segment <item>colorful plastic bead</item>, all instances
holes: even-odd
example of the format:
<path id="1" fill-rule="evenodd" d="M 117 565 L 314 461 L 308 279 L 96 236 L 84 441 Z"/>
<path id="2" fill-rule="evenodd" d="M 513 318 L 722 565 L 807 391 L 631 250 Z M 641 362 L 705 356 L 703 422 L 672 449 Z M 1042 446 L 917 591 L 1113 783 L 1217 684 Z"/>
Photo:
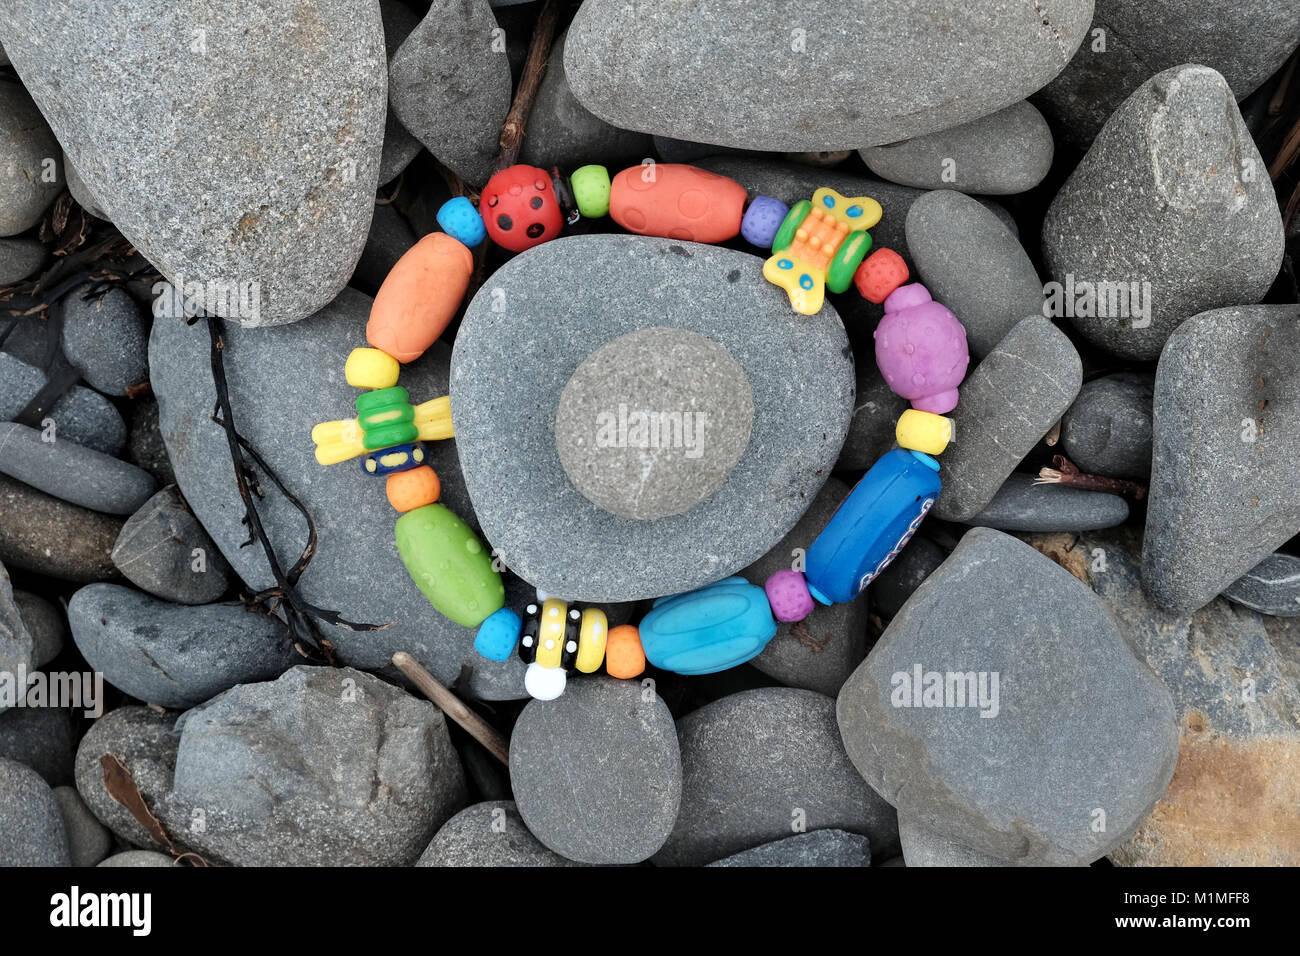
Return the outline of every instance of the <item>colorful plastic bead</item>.
<path id="1" fill-rule="evenodd" d="M 745 212 L 741 224 L 741 234 L 749 243 L 763 249 L 770 249 L 778 231 L 790 208 L 782 201 L 773 197 L 759 195 L 754 198 Z"/>
<path id="2" fill-rule="evenodd" d="M 901 551 L 935 501 L 941 488 L 937 462 L 923 454 L 896 448 L 883 455 L 862 478 L 807 550 L 805 574 L 810 594 L 822 604 L 845 603 L 854 599 Z"/>
<path id="3" fill-rule="evenodd" d="M 451 620 L 465 627 L 476 627 L 504 604 L 504 586 L 488 552 L 473 530 L 458 516 L 439 502 L 407 512 L 397 519 L 395 530 L 396 544 L 402 560 L 413 580 L 435 609 Z"/>
<path id="4" fill-rule="evenodd" d="M 815 191 L 812 200 L 797 203 L 780 227 L 772 245 L 773 255 L 764 263 L 763 276 L 786 291 L 792 307 L 801 314 L 814 315 L 822 308 L 829 275 L 833 270 L 831 291 L 845 291 L 862 256 L 870 246 L 870 237 L 864 233 L 879 221 L 882 211 L 879 203 L 869 197 L 845 197 L 826 186 Z M 846 241 L 852 236 L 857 236 L 846 249 Z"/>
<path id="5" fill-rule="evenodd" d="M 659 668 L 687 675 L 712 673 L 739 665 L 758 655 L 776 633 L 777 627 L 764 590 L 739 577 L 731 577 L 691 592 L 660 598 L 640 623 L 640 638 L 647 660 Z"/>
<path id="6" fill-rule="evenodd" d="M 391 356 L 382 350 L 371 348 L 355 348 L 349 355 L 345 364 L 345 378 L 348 384 L 358 388 L 375 389 L 383 389 L 396 385 L 400 372 L 400 364 Z"/>
<path id="7" fill-rule="evenodd" d="M 869 233 L 864 230 L 849 233 L 836 251 L 828 267 L 826 275 L 826 288 L 833 293 L 843 293 L 851 286 L 856 271 L 871 247 L 873 241 Z"/>
<path id="8" fill-rule="evenodd" d="M 621 679 L 630 679 L 638 676 L 644 672 L 646 659 L 638 628 L 632 625 L 621 625 L 609 630 L 605 658 L 606 670 L 609 675 Z"/>
<path id="9" fill-rule="evenodd" d="M 953 420 L 946 417 L 916 409 L 907 409 L 901 414 L 896 426 L 896 438 L 900 447 L 921 452 L 930 455 L 937 455 L 943 452 L 952 439 L 953 431 Z"/>
<path id="10" fill-rule="evenodd" d="M 386 482 L 386 495 L 391 506 L 396 510 L 403 513 L 437 502 L 440 496 L 440 481 L 434 469 L 426 464 L 412 469 L 393 473 L 388 476 Z"/>
<path id="11" fill-rule="evenodd" d="M 529 665 L 526 670 L 524 679 L 525 689 L 532 698 L 543 701 L 555 700 L 562 695 L 567 684 L 567 672 L 560 667 L 548 668 L 535 663 Z"/>
<path id="12" fill-rule="evenodd" d="M 601 218 L 609 214 L 611 183 L 608 169 L 601 165 L 585 165 L 575 170 L 570 179 L 570 184 L 577 207 L 583 217 L 592 218 Z"/>
<path id="13" fill-rule="evenodd" d="M 778 622 L 791 623 L 800 621 L 807 617 L 815 608 L 815 602 L 809 591 L 803 573 L 790 569 L 782 569 L 770 576 L 764 584 L 764 590 L 767 596 L 773 615 Z"/>
<path id="14" fill-rule="evenodd" d="M 356 401 L 357 421 L 362 430 L 362 443 L 367 450 L 379 449 L 412 442 L 418 438 L 418 429 L 414 422 L 414 408 L 410 405 L 408 393 L 404 387 L 395 386 L 389 388 L 370 391 L 359 396 Z"/>
<path id="15" fill-rule="evenodd" d="M 567 603 L 557 599 L 551 598 L 546 600 L 537 612 L 538 626 L 534 645 L 531 649 L 532 661 L 545 668 L 556 668 L 560 666 L 568 636 L 567 632 L 570 624 L 569 611 Z M 575 609 L 574 616 L 579 615 Z"/>
<path id="16" fill-rule="evenodd" d="M 389 447 L 367 454 L 361 462 L 363 472 L 373 477 L 386 477 L 420 467 L 425 464 L 426 455 L 423 446 L 417 443 L 408 443 Z"/>
<path id="17" fill-rule="evenodd" d="M 413 362 L 438 339 L 458 310 L 467 290 L 473 268 L 473 256 L 465 245 L 449 235 L 436 232 L 424 237 L 401 257 L 385 279 L 374 299 L 366 329 L 366 342 L 403 363 Z"/>
<path id="18" fill-rule="evenodd" d="M 519 639 L 522 627 L 522 620 L 518 614 L 510 608 L 502 607 L 487 617 L 479 627 L 474 640 L 474 647 L 479 654 L 490 660 L 500 662 L 507 660 L 515 649 Z"/>
<path id="19" fill-rule="evenodd" d="M 543 170 L 529 165 L 516 165 L 494 174 L 485 186 L 480 198 L 480 211 L 488 233 L 495 243 L 510 251 L 521 252 L 557 237 L 563 227 L 563 214 L 549 174 Z"/>
<path id="20" fill-rule="evenodd" d="M 592 673 L 599 669 L 604 660 L 609 629 L 607 617 L 600 608 L 588 607 L 582 611 L 577 653 L 574 662 L 575 669 L 584 673 Z"/>
<path id="21" fill-rule="evenodd" d="M 478 211 L 467 197 L 454 197 L 442 205 L 436 215 L 436 221 L 445 233 L 471 249 L 483 242 L 487 234 L 485 225 Z"/>
<path id="22" fill-rule="evenodd" d="M 648 164 L 624 169 L 612 180 L 609 215 L 620 225 L 632 233 L 705 243 L 720 243 L 735 237 L 739 233 L 747 194 L 744 187 L 727 177 L 691 166 L 679 164 Z"/>
<path id="23" fill-rule="evenodd" d="M 933 301 L 927 289 L 918 282 L 899 287 L 886 299 L 884 316 L 874 332 L 876 359 L 885 381 L 895 393 L 911 402 L 914 408 L 943 415 L 957 406 L 959 394 L 957 386 L 964 380 L 969 361 L 965 329 L 953 313 L 941 304 Z"/>
<path id="24" fill-rule="evenodd" d="M 906 283 L 909 277 L 909 270 L 901 255 L 891 249 L 881 248 L 871 253 L 858 267 L 854 275 L 854 282 L 859 293 L 868 300 L 876 304 L 883 303 L 897 288 Z"/>

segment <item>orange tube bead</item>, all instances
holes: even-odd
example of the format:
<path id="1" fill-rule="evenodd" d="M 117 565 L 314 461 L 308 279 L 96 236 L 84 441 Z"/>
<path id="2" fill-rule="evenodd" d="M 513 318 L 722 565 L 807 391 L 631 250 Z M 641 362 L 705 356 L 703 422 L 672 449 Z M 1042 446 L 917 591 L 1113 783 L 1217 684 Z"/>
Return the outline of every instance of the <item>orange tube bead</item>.
<path id="1" fill-rule="evenodd" d="M 620 226 L 634 233 L 712 244 L 734 238 L 740 231 L 747 194 L 743 186 L 727 177 L 688 165 L 678 164 L 645 164 L 624 169 L 612 179 L 608 213 Z"/>
<path id="2" fill-rule="evenodd" d="M 473 258 L 469 249 L 446 233 L 436 232 L 424 237 L 401 257 L 385 279 L 374 300 L 366 330 L 367 343 L 403 363 L 413 362 L 438 339 L 457 311 L 467 291 L 473 268 Z"/>

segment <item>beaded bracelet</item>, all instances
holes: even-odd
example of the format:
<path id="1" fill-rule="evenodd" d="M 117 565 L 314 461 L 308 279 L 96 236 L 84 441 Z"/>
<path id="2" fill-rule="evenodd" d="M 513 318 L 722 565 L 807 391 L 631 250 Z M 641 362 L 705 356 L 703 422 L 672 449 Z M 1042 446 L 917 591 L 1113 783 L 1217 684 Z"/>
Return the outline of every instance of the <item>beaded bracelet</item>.
<path id="1" fill-rule="evenodd" d="M 441 232 L 425 236 L 396 263 L 375 297 L 365 334 L 369 346 L 355 349 L 344 364 L 347 383 L 366 390 L 356 401 L 356 418 L 321 423 L 312 430 L 317 459 L 323 466 L 362 456 L 362 473 L 385 478 L 388 500 L 400 514 L 394 531 L 399 554 L 412 579 L 438 611 L 462 626 L 478 628 L 473 645 L 484 658 L 500 662 L 517 652 L 526 665 L 525 688 L 536 699 L 553 699 L 563 693 L 569 671 L 639 677 L 647 664 L 686 675 L 712 673 L 745 663 L 761 653 L 783 623 L 798 622 L 822 605 L 852 601 L 899 554 L 941 491 L 938 456 L 953 439 L 952 411 L 970 359 L 963 325 L 922 286 L 912 282 L 902 256 L 884 247 L 870 254 L 870 230 L 882 217 L 881 205 L 870 197 L 846 197 L 825 186 L 791 207 L 770 196 L 749 197 L 735 180 L 689 165 L 647 163 L 611 176 L 603 165 L 582 166 L 566 182 L 559 172 L 518 164 L 494 174 L 481 193 L 479 209 L 463 196 L 449 200 L 436 213 Z M 447 395 L 414 406 L 398 381 L 401 364 L 416 360 L 443 333 L 468 289 L 475 247 L 489 237 L 508 251 L 521 252 L 559 236 L 564 224 L 607 215 L 636 234 L 708 243 L 726 242 L 738 235 L 773 254 L 764 263 L 763 276 L 786 291 L 794 311 L 811 316 L 821 309 L 826 291 L 844 293 L 850 285 L 886 311 L 874 334 L 877 363 L 889 388 L 912 404 L 896 422 L 897 445 L 868 470 L 805 552 L 803 568 L 778 570 L 760 588 L 740 577 L 729 577 L 689 592 L 659 598 L 637 626 L 609 627 L 605 613 L 596 607 L 579 608 L 540 592 L 522 616 L 504 605 L 504 585 L 485 545 L 464 521 L 438 501 L 440 484 L 421 443 L 454 437 Z"/>

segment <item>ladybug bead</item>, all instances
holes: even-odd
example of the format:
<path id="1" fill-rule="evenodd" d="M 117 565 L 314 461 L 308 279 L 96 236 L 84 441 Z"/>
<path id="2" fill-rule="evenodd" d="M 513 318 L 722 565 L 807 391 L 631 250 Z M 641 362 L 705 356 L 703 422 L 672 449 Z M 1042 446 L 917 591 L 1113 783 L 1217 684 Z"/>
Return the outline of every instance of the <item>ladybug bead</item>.
<path id="1" fill-rule="evenodd" d="M 479 210 L 488 234 L 497 245 L 514 252 L 521 252 L 557 237 L 563 225 L 563 213 L 549 173 L 539 168 L 526 165 L 516 165 L 496 173 L 485 186 L 481 196 Z"/>

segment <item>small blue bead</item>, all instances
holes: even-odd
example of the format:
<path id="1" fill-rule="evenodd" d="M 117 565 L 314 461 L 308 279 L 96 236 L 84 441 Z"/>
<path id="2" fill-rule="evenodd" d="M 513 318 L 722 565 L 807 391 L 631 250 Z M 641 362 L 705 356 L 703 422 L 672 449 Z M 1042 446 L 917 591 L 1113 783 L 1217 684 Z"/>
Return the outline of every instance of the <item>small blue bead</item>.
<path id="1" fill-rule="evenodd" d="M 496 611 L 482 622 L 474 639 L 474 647 L 479 654 L 488 659 L 499 662 L 507 660 L 513 652 L 518 641 L 522 628 L 522 620 L 516 612 L 505 606 Z"/>
<path id="2" fill-rule="evenodd" d="M 486 228 L 480 215 L 467 197 L 456 197 L 443 204 L 436 216 L 436 220 L 445 233 L 468 247 L 473 248 L 483 242 L 486 237 Z"/>

